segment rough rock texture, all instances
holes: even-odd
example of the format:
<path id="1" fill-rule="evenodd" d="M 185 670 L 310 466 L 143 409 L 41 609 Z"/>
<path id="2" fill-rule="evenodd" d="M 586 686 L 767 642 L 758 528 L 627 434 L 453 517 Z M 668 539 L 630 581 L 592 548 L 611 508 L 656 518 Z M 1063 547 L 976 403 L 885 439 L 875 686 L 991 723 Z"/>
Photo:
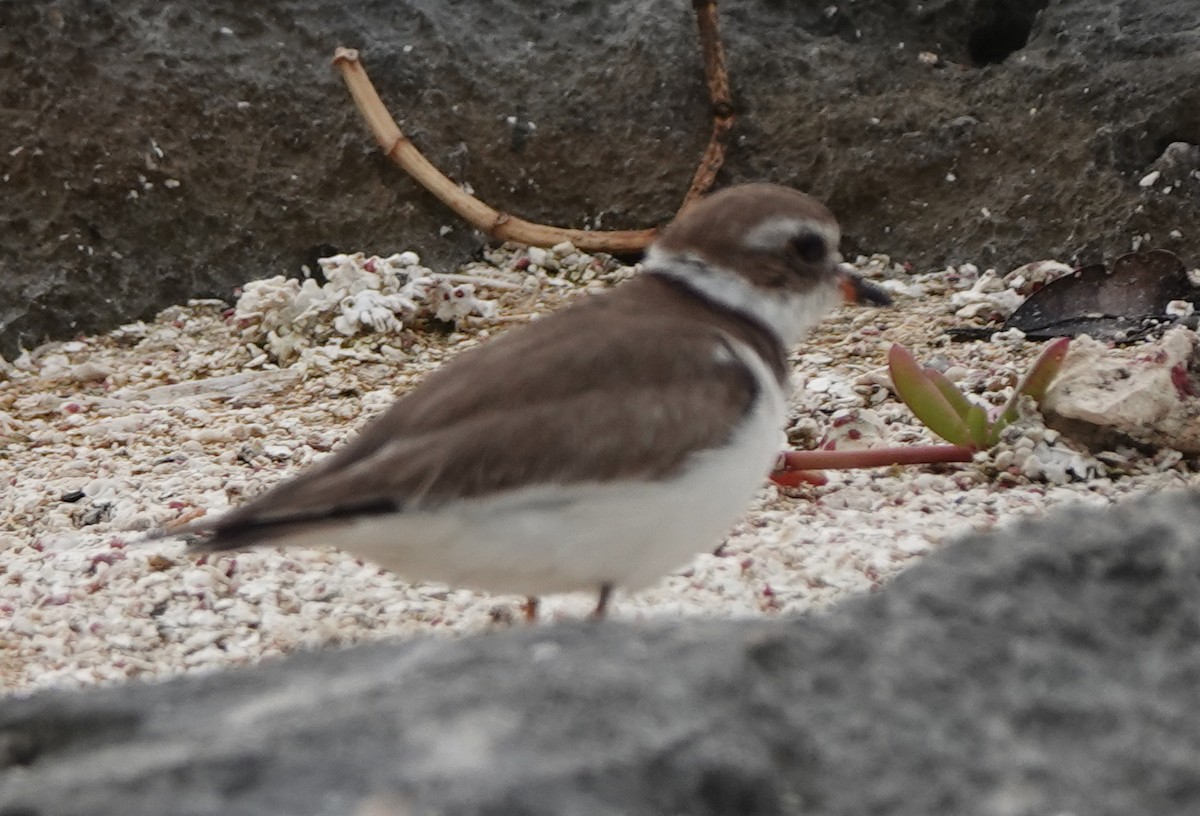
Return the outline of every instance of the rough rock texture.
<path id="1" fill-rule="evenodd" d="M 1200 341 L 1194 331 L 1180 327 L 1171 330 L 1157 340 L 1126 349 L 1114 349 L 1086 336 L 1075 339 L 1060 371 L 1039 407 L 1048 423 L 1100 451 L 1120 445 L 1138 444 L 1171 448 L 1190 455 L 1200 453 Z"/>
<path id="2" fill-rule="evenodd" d="M 911 570 L 882 592 L 845 605 L 826 617 L 764 622 L 687 622 L 647 627 L 582 623 L 440 642 L 381 644 L 296 658 L 242 671 L 79 693 L 47 693 L 0 707 L 0 814 L 564 814 L 932 814 L 1193 814 L 1200 811 L 1200 533 L 1200 495 L 1171 495 L 1103 511 L 1077 511 L 960 541 Z"/>
<path id="3" fill-rule="evenodd" d="M 114 325 L 192 296 L 222 295 L 247 279 L 297 271 L 331 249 L 418 249 L 431 264 L 463 259 L 481 240 L 380 156 L 327 63 L 336 44 L 355 46 L 396 117 L 431 160 L 493 204 L 533 218 L 574 225 L 645 226 L 671 217 L 709 132 L 692 8 L 685 1 L 389 0 L 179 3 L 144 0 L 64 0 L 0 5 L 0 191 L 0 351 Z M 1199 253 L 1200 82 L 1200 10 L 1192 0 L 911 0 L 901 3 L 755 0 L 722 6 L 722 26 L 741 116 L 722 183 L 764 178 L 805 188 L 827 199 L 846 224 L 846 251 L 886 251 L 924 267 L 963 259 L 1008 268 L 1042 258 L 1092 260 L 1126 250 L 1137 234 L 1194 262 Z M 1156 184 L 1138 185 L 1154 169 Z"/>

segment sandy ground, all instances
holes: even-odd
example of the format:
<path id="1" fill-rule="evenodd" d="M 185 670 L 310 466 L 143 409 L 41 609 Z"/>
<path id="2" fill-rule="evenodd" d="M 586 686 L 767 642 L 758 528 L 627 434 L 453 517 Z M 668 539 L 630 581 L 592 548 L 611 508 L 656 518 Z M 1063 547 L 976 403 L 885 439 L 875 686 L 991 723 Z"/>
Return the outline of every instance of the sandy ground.
<path id="1" fill-rule="evenodd" d="M 178 540 L 139 544 L 140 531 L 233 505 L 324 455 L 444 360 L 570 298 L 618 284 L 631 270 L 563 248 L 550 252 L 505 248 L 449 277 L 421 269 L 414 258 L 346 259 L 328 270 L 362 288 L 365 272 L 386 268 L 399 276 L 353 295 L 275 280 L 249 287 L 238 306 L 208 300 L 168 309 L 156 321 L 36 349 L 0 368 L 0 687 L 8 693 L 215 669 L 301 649 L 397 636 L 454 635 L 519 624 L 518 599 L 412 583 L 331 549 L 263 549 L 198 560 Z M 959 532 L 1000 524 L 1071 502 L 1102 504 L 1143 491 L 1199 485 L 1200 478 L 1176 453 L 1080 452 L 1033 423 L 1015 440 L 970 464 L 831 473 L 826 486 L 783 490 L 765 484 L 752 508 L 715 553 L 702 554 L 648 591 L 617 596 L 611 615 L 624 620 L 692 616 L 759 616 L 818 612 L 848 595 L 872 591 Z M 913 276 L 877 257 L 858 266 L 898 294 L 892 310 L 844 308 L 798 348 L 792 358 L 797 386 L 788 436 L 800 448 L 836 438 L 841 446 L 934 442 L 886 386 L 885 352 L 899 341 L 988 404 L 1001 404 L 1039 347 L 1010 334 L 986 342 L 952 343 L 941 331 L 950 326 L 983 325 L 986 303 L 971 320 L 957 316 L 979 275 L 972 267 Z M 544 600 L 543 621 L 587 614 L 592 598 L 568 595 Z M 453 330 L 431 316 L 459 297 Z"/>

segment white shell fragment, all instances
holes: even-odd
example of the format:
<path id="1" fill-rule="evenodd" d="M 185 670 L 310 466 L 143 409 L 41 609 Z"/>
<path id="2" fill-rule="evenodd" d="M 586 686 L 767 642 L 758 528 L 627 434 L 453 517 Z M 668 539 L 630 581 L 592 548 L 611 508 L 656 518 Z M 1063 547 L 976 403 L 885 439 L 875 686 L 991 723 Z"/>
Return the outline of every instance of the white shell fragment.
<path id="1" fill-rule="evenodd" d="M 1005 318 L 1014 312 L 1026 299 L 1014 288 L 1009 288 L 1002 277 L 993 269 L 988 269 L 980 276 L 969 289 L 951 294 L 950 305 L 956 309 L 955 316 L 966 319 L 979 318 L 994 320 Z"/>
<path id="2" fill-rule="evenodd" d="M 1002 278 L 1005 286 L 1026 297 L 1051 282 L 1074 272 L 1073 267 L 1055 260 L 1041 260 L 1025 264 L 1011 271 Z"/>
<path id="3" fill-rule="evenodd" d="M 1196 312 L 1194 304 L 1186 300 L 1173 300 L 1168 302 L 1164 309 L 1164 313 L 1169 316 L 1180 319 L 1189 317 Z"/>

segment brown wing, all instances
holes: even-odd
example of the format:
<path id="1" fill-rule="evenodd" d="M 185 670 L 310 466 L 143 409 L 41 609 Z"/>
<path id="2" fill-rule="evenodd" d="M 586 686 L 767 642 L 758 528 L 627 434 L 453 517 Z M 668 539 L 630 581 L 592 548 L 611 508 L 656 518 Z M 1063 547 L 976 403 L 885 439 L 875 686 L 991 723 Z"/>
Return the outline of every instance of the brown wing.
<path id="1" fill-rule="evenodd" d="M 355 440 L 321 463 L 213 523 L 212 548 L 224 548 L 284 535 L 304 524 L 323 524 L 348 515 L 432 507 L 452 500 L 539 483 L 574 484 L 621 477 L 652 480 L 670 476 L 692 453 L 721 444 L 757 397 L 757 378 L 738 358 L 730 336 L 744 340 L 745 325 L 735 331 L 694 319 L 694 303 L 681 306 L 658 285 L 633 281 L 607 296 L 591 299 L 457 357 L 367 426 Z"/>

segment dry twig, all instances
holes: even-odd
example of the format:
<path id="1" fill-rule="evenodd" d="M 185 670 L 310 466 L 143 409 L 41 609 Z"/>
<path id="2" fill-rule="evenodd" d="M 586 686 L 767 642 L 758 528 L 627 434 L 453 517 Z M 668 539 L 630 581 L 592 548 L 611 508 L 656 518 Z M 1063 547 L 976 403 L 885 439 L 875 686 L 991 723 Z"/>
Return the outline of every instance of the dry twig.
<path id="1" fill-rule="evenodd" d="M 497 210 L 467 193 L 430 163 L 403 133 L 387 111 L 364 70 L 354 49 L 338 48 L 333 63 L 339 70 L 359 109 L 376 139 L 387 155 L 419 183 L 473 226 L 500 240 L 510 240 L 537 246 L 551 246 L 569 240 L 577 247 L 586 251 L 603 251 L 613 253 L 626 253 L 642 250 L 654 236 L 655 230 L 618 231 L 604 232 L 563 228 L 533 223 Z"/>
<path id="2" fill-rule="evenodd" d="M 731 91 L 723 46 L 718 33 L 716 0 L 693 0 L 704 59 L 706 82 L 708 86 L 714 119 L 712 134 L 680 208 L 685 207 L 710 189 L 725 158 L 728 138 L 735 120 Z"/>
<path id="3" fill-rule="evenodd" d="M 599 251 L 619 254 L 641 251 L 653 238 L 658 230 L 593 231 L 558 227 L 531 222 L 494 208 L 469 194 L 430 163 L 404 134 L 386 109 L 363 67 L 356 49 L 338 47 L 333 60 L 365 121 L 386 155 L 435 196 L 471 224 L 494 238 L 547 247 L 566 241 L 585 251 Z M 715 0 L 694 0 L 714 120 L 712 134 L 680 209 L 710 189 L 725 157 L 727 138 L 733 124 L 732 101 L 723 48 L 718 36 Z"/>

